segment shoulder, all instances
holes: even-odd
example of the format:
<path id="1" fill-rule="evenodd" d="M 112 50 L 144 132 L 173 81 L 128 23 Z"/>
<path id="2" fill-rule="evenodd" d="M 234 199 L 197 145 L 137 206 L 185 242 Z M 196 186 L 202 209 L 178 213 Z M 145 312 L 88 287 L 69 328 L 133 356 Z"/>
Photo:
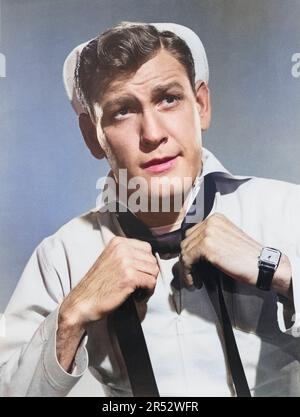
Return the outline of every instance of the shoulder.
<path id="1" fill-rule="evenodd" d="M 256 222 L 260 221 L 266 229 L 268 224 L 271 229 L 275 227 L 282 233 L 283 229 L 293 234 L 299 223 L 300 201 L 300 186 L 296 184 L 278 180 L 256 177 L 252 177 L 250 180 L 242 184 L 238 189 L 236 195 L 236 202 L 244 216 Z"/>
<path id="2" fill-rule="evenodd" d="M 297 184 L 287 182 L 279 180 L 263 178 L 259 177 L 250 177 L 252 178 L 245 182 L 239 187 L 239 192 L 244 195 L 248 195 L 249 198 L 254 198 L 258 204 L 260 202 L 265 203 L 267 202 L 277 204 L 296 203 L 299 201 L 300 191 L 300 186 Z"/>
<path id="3" fill-rule="evenodd" d="M 255 177 L 254 176 L 249 178 L 251 179 L 247 182 L 250 187 L 259 189 L 259 190 L 263 189 L 270 190 L 270 192 L 276 191 L 285 192 L 299 192 L 300 186 L 297 184 L 280 180 L 272 179 L 269 178 Z"/>
<path id="4" fill-rule="evenodd" d="M 107 235 L 112 233 L 107 219 L 110 216 L 106 213 L 100 213 L 94 210 L 91 210 L 72 219 L 61 227 L 53 234 L 43 239 L 36 249 L 35 254 L 35 262 L 43 276 L 44 281 L 59 282 L 63 290 L 63 294 L 67 294 L 82 278 L 99 256 L 104 249 L 108 240 Z M 107 232 L 102 230 L 107 228 Z"/>
<path id="5" fill-rule="evenodd" d="M 38 246 L 37 251 L 38 255 L 44 258 L 54 258 L 59 259 L 63 254 L 68 257 L 71 253 L 74 256 L 81 253 L 83 254 L 88 251 L 92 251 L 93 248 L 102 249 L 104 245 L 102 229 L 106 225 L 109 229 L 108 221 L 108 217 L 107 213 L 101 213 L 95 209 L 92 209 L 72 219 L 63 225 L 53 234 L 44 238 Z"/>
<path id="6" fill-rule="evenodd" d="M 87 211 L 72 219 L 63 225 L 57 230 L 53 236 L 65 240 L 77 238 L 81 238 L 85 236 L 89 236 L 90 234 L 99 233 L 100 221 L 100 217 L 102 214 L 92 208 L 91 210 Z"/>
<path id="7" fill-rule="evenodd" d="M 283 181 L 258 177 L 251 177 L 245 178 L 232 176 L 231 178 L 223 178 L 219 180 L 217 186 L 220 193 L 220 206 L 228 215 L 243 216 L 256 221 L 260 219 L 264 222 L 268 222 L 275 224 L 291 222 L 299 216 L 300 206 L 300 187 L 299 185 Z"/>

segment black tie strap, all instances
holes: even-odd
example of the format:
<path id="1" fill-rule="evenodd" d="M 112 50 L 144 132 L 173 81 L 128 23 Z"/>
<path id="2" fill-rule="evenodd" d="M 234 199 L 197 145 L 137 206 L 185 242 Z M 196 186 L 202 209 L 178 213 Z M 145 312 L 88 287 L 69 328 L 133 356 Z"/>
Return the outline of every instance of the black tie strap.
<path id="1" fill-rule="evenodd" d="M 159 397 L 159 394 L 154 375 L 148 351 L 143 332 L 132 294 L 114 313 L 114 324 L 121 351 L 125 362 L 130 383 L 134 397 Z"/>
<path id="2" fill-rule="evenodd" d="M 230 318 L 227 309 L 224 297 L 221 283 L 223 274 L 216 268 L 208 262 L 203 261 L 199 261 L 192 267 L 192 276 L 196 287 L 200 288 L 203 282 L 221 327 L 225 344 L 225 351 L 232 378 L 235 388 L 237 396 L 242 397 L 251 397 L 250 391 L 248 385 L 236 342 Z M 204 220 L 209 215 L 212 209 L 215 197 L 216 189 L 215 182 L 210 174 L 204 179 Z M 182 240 L 186 230 L 193 225 L 185 224 L 182 227 L 183 233 Z M 226 277 L 231 281 L 231 277 Z"/>
<path id="3" fill-rule="evenodd" d="M 114 313 L 115 328 L 121 351 L 123 355 L 132 389 L 133 395 L 137 397 L 159 397 L 159 394 L 141 324 L 137 312 L 133 294 Z M 226 307 L 221 284 L 221 272 L 207 262 L 200 261 L 192 267 L 192 275 L 196 287 L 200 288 L 203 281 L 223 333 L 226 354 L 237 396 L 244 397 L 251 397 L 250 391 L 247 382 L 234 335 L 229 315 Z M 171 241 L 175 242 L 171 248 L 169 244 L 170 239 L 156 238 L 148 227 L 129 211 L 123 212 L 118 210 L 117 215 L 120 224 L 126 236 L 146 241 L 151 244 L 153 253 L 158 252 L 162 254 L 180 252 L 180 243 L 184 236 L 187 229 L 194 225 L 187 222 L 185 217 L 180 229 L 170 233 L 172 237 Z M 208 216 L 212 209 L 216 191 L 216 186 L 211 174 L 204 177 L 204 219 Z M 137 290 L 134 297 L 143 298 L 146 293 L 142 290 Z"/>

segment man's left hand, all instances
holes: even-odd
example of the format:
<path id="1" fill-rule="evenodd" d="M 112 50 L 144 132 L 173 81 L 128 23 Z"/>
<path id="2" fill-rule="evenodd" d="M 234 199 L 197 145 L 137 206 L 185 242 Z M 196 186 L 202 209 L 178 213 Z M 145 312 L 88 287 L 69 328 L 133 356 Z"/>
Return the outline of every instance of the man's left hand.
<path id="1" fill-rule="evenodd" d="M 223 215 L 218 213 L 215 213 L 205 220 L 187 230 L 186 237 L 181 243 L 181 257 L 184 268 L 190 278 L 190 272 L 193 264 L 202 259 L 207 261 L 227 275 L 238 281 L 246 284 L 255 285 L 258 277 L 258 258 L 261 252 L 263 246 L 245 233 Z M 291 279 L 291 267 L 288 258 L 283 254 L 278 268 L 274 276 L 273 283 L 273 289 L 279 293 L 286 296 L 288 295 Z"/>

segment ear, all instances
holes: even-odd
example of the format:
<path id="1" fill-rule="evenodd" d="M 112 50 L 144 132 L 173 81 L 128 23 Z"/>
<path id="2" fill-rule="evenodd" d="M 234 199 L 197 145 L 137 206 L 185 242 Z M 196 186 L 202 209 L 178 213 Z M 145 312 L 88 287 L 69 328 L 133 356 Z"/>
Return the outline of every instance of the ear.
<path id="1" fill-rule="evenodd" d="M 196 99 L 199 106 L 199 113 L 201 120 L 201 127 L 202 131 L 204 131 L 208 129 L 210 125 L 211 117 L 211 109 L 210 92 L 208 87 L 206 83 L 202 81 L 198 81 L 196 84 L 195 88 L 196 92 Z"/>
<path id="2" fill-rule="evenodd" d="M 95 125 L 92 121 L 89 115 L 85 113 L 81 113 L 79 116 L 79 126 L 86 144 L 93 156 L 98 159 L 101 159 L 106 156 L 102 148 L 99 143 L 97 136 L 96 126 Z"/>

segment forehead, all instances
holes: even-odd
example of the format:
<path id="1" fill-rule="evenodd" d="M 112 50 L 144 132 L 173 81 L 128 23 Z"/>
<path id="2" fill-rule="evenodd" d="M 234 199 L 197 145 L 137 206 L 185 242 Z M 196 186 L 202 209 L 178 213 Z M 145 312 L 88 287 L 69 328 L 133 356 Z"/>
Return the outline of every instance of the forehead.
<path id="1" fill-rule="evenodd" d="M 103 103 L 115 96 L 119 96 L 126 92 L 126 93 L 137 94 L 144 94 L 151 91 L 153 89 L 158 85 L 169 84 L 170 82 L 177 81 L 184 89 L 189 87 L 190 85 L 187 73 L 184 67 L 175 57 L 165 50 L 162 50 L 146 62 L 134 73 L 114 79 L 108 86 L 102 97 L 102 101 Z"/>

